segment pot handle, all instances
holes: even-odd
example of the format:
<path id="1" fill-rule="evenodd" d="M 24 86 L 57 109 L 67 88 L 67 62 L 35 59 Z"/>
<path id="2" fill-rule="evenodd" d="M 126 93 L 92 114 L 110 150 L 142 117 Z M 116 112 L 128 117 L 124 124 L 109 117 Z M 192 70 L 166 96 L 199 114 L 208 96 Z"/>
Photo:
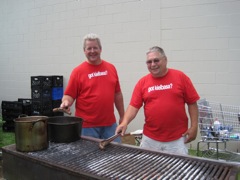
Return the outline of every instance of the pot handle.
<path id="1" fill-rule="evenodd" d="M 45 124 L 45 120 L 44 122 L 45 119 L 38 119 L 34 121 L 33 120 L 33 125 L 38 122 L 43 121 Z"/>
<path id="2" fill-rule="evenodd" d="M 19 118 L 23 117 L 27 117 L 29 116 L 25 114 L 21 114 L 17 117 Z"/>
<path id="3" fill-rule="evenodd" d="M 45 123 L 44 119 L 38 119 L 34 121 L 33 120 L 32 125 L 29 129 L 30 130 L 32 130 L 34 126 L 37 122 L 43 121 L 43 123 Z"/>

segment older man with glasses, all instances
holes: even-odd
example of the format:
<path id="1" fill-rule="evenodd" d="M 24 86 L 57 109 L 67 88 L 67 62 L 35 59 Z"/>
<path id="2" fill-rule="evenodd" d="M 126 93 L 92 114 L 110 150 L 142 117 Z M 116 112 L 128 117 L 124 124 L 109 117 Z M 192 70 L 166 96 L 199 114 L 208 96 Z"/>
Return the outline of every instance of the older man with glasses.
<path id="1" fill-rule="evenodd" d="M 175 153 L 187 155 L 188 151 L 186 144 L 194 140 L 197 136 L 198 124 L 198 112 L 197 101 L 199 96 L 192 83 L 189 77 L 182 72 L 178 70 L 167 68 L 167 57 L 163 49 L 157 46 L 154 46 L 146 53 L 147 57 L 147 62 L 146 60 L 147 67 L 150 73 L 140 79 L 137 83 L 134 89 L 130 103 L 125 113 L 122 123 L 116 128 L 116 133 L 120 132 L 124 135 L 128 125 L 135 117 L 142 106 L 144 107 L 145 121 L 143 129 L 143 137 L 140 146 L 141 147 L 169 153 Z M 191 124 L 188 127 L 188 118 L 185 106 L 187 104 Z"/>

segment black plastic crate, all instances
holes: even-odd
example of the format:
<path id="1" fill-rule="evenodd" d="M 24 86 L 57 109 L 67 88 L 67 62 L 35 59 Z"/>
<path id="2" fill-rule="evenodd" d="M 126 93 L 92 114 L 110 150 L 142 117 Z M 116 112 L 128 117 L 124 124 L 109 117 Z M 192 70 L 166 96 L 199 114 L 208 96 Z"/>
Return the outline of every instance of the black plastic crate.
<path id="1" fill-rule="evenodd" d="M 31 115 L 41 115 L 42 113 L 42 101 L 40 100 L 32 100 L 32 104 Z"/>
<path id="2" fill-rule="evenodd" d="M 52 88 L 42 88 L 41 92 L 42 90 L 42 100 L 50 100 L 51 102 L 52 98 Z"/>
<path id="3" fill-rule="evenodd" d="M 53 116 L 53 112 L 50 110 L 43 110 L 41 114 L 41 115 L 46 116 Z"/>
<path id="4" fill-rule="evenodd" d="M 14 119 L 18 118 L 21 114 L 2 114 L 2 120 L 6 122 L 13 122 Z"/>
<path id="5" fill-rule="evenodd" d="M 17 118 L 22 114 L 24 113 L 20 112 L 17 112 L 11 111 L 4 109 L 2 109 L 2 116 L 4 121 L 11 120 Z"/>
<path id="6" fill-rule="evenodd" d="M 42 111 L 40 112 L 41 111 L 32 110 L 31 115 L 33 116 L 37 116 L 42 115 Z"/>
<path id="7" fill-rule="evenodd" d="M 23 108 L 19 109 L 15 110 L 17 109 L 2 109 L 2 114 L 22 114 L 23 112 Z"/>
<path id="8" fill-rule="evenodd" d="M 43 100 L 42 103 L 42 115 L 47 116 L 52 116 L 53 114 L 52 101 L 50 100 Z"/>
<path id="9" fill-rule="evenodd" d="M 32 102 L 32 99 L 26 98 L 18 98 L 18 102 L 22 103 L 24 105 L 29 105 L 30 104 L 31 106 Z"/>
<path id="10" fill-rule="evenodd" d="M 22 114 L 24 114 L 30 116 L 31 114 L 32 103 L 32 99 L 22 98 L 18 98 L 18 102 L 21 102 L 23 107 Z"/>
<path id="11" fill-rule="evenodd" d="M 15 128 L 13 120 L 12 122 L 7 122 L 3 123 L 2 128 L 3 131 L 6 132 L 14 132 Z"/>
<path id="12" fill-rule="evenodd" d="M 63 76 L 59 76 L 55 75 L 56 76 L 52 76 L 52 86 L 55 87 L 63 87 Z"/>
<path id="13" fill-rule="evenodd" d="M 40 88 L 42 86 L 43 78 L 43 76 L 31 76 L 31 87 L 39 86 Z"/>
<path id="14" fill-rule="evenodd" d="M 42 98 L 42 88 L 40 87 L 32 87 L 31 92 L 31 96 L 33 100 L 41 100 Z"/>
<path id="15" fill-rule="evenodd" d="M 46 111 L 47 110 L 53 111 L 52 110 L 52 101 L 50 100 L 42 100 L 42 110 Z"/>
<path id="16" fill-rule="evenodd" d="M 22 103 L 17 101 L 2 101 L 1 107 L 2 109 L 6 109 L 13 110 L 18 112 L 22 112 Z"/>
<path id="17" fill-rule="evenodd" d="M 31 114 L 32 109 L 32 105 L 23 105 L 23 109 L 22 114 L 24 114 L 30 116 Z"/>
<path id="18" fill-rule="evenodd" d="M 45 88 L 52 87 L 52 76 L 43 76 L 42 79 L 42 87 Z"/>
<path id="19" fill-rule="evenodd" d="M 55 108 L 59 108 L 62 102 L 61 100 L 52 100 L 52 107 Z"/>

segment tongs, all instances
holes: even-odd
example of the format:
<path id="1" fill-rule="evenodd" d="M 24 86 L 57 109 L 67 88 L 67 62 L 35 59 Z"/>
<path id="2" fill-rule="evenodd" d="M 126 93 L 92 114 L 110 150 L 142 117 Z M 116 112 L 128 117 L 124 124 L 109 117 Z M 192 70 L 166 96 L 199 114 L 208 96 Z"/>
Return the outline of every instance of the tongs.
<path id="1" fill-rule="evenodd" d="M 107 145 L 122 134 L 121 133 L 120 131 L 119 133 L 114 135 L 107 139 L 103 140 L 99 143 L 99 148 L 102 150 L 104 150 Z"/>
<path id="2" fill-rule="evenodd" d="M 54 107 L 53 112 L 63 112 L 69 115 L 71 115 L 71 112 L 67 111 L 68 107 L 63 108 L 61 107 L 57 108 L 55 108 Z"/>
<path id="3" fill-rule="evenodd" d="M 102 150 L 104 150 L 107 145 L 122 134 L 121 133 L 120 131 L 119 133 L 114 135 L 107 139 L 103 140 L 99 143 L 99 148 Z M 130 132 L 130 133 L 123 135 L 125 136 L 129 135 L 138 136 L 142 135 L 143 131 L 144 130 L 137 130 L 133 132 Z"/>

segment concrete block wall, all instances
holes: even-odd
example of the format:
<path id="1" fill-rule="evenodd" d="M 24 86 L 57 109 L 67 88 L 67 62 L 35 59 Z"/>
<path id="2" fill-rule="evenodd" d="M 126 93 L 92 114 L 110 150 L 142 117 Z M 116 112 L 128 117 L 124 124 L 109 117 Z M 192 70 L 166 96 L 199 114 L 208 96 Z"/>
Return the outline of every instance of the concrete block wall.
<path id="1" fill-rule="evenodd" d="M 174 67 L 180 68 L 190 75 L 202 97 L 205 97 L 213 101 L 219 101 L 225 103 L 239 105 L 239 67 L 240 69 L 239 50 L 239 24 L 238 20 L 240 5 L 240 1 L 162 1 L 163 10 L 161 14 L 162 24 L 162 45 L 169 49 L 170 53 L 170 64 Z"/>
<path id="2" fill-rule="evenodd" d="M 1 0 L 0 5 L 0 100 L 15 100 L 20 97 L 30 97 L 30 76 L 41 75 L 63 75 L 66 86 L 71 70 L 85 59 L 82 47 L 82 37 L 89 32 L 98 33 L 102 40 L 103 49 L 102 58 L 114 64 L 118 71 L 124 96 L 125 106 L 127 107 L 135 84 L 139 78 L 148 73 L 145 63 L 145 53 L 150 46 L 159 45 L 165 49 L 169 62 L 169 67 L 182 70 L 191 78 L 202 98 L 229 104 L 239 105 L 240 99 L 240 59 L 240 0 L 213 0 L 209 1 L 203 0 L 188 1 L 184 0 L 70 0 Z M 129 127 L 129 131 L 142 128 L 144 120 L 143 112 L 141 111 Z"/>

